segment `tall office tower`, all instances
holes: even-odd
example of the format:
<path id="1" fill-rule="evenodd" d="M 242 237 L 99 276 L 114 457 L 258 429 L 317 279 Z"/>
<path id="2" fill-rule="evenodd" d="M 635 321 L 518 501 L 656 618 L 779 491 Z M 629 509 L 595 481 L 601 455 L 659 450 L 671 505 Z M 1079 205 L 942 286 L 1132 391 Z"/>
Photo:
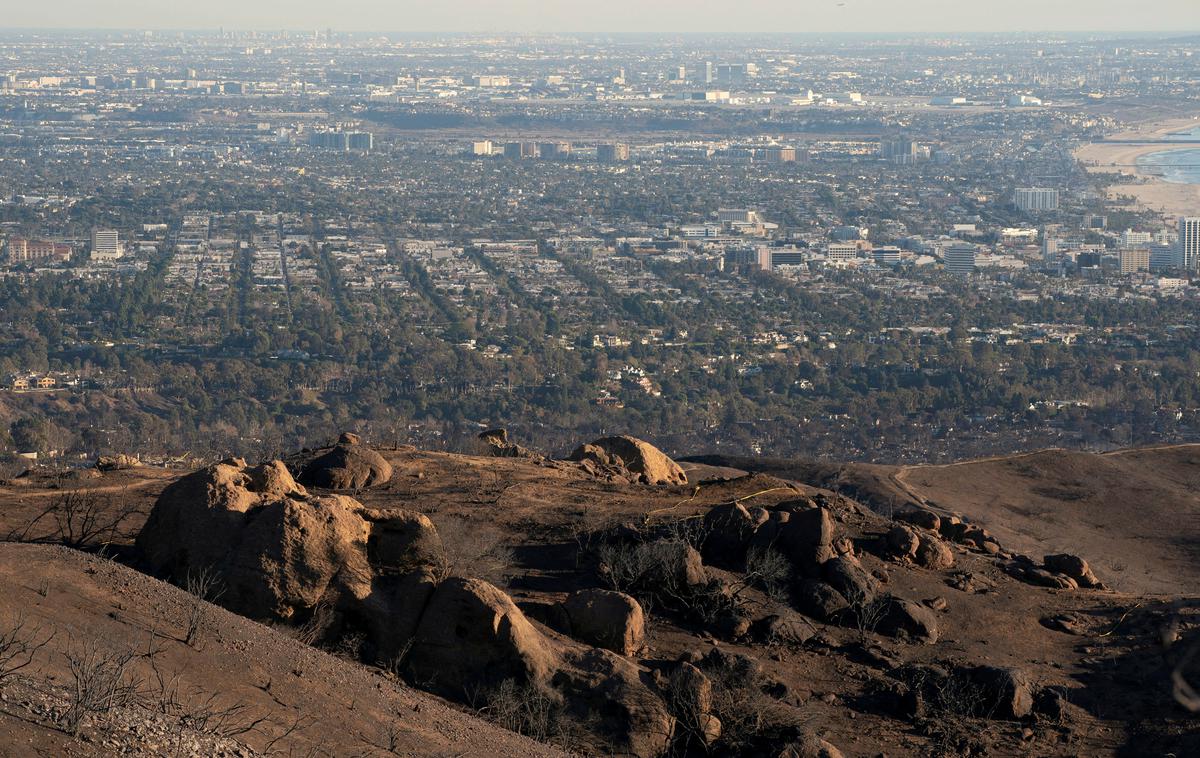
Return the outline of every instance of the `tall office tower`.
<path id="1" fill-rule="evenodd" d="M 1170 243 L 1154 243 L 1150 248 L 1149 268 L 1153 271 L 1158 271 L 1181 268 L 1179 245 L 1175 242 Z"/>
<path id="2" fill-rule="evenodd" d="M 349 150 L 356 150 L 369 151 L 373 149 L 373 134 L 369 132 L 349 132 L 347 135 L 347 145 Z"/>
<path id="3" fill-rule="evenodd" d="M 1120 272 L 1123 274 L 1135 273 L 1141 271 L 1148 271 L 1150 268 L 1150 252 L 1149 248 L 1143 247 L 1141 248 L 1122 248 L 1119 252 Z"/>
<path id="4" fill-rule="evenodd" d="M 714 67 L 712 61 L 707 61 L 702 64 L 698 78 L 702 83 L 709 84 L 713 83 L 714 79 Z"/>
<path id="5" fill-rule="evenodd" d="M 968 243 L 956 243 L 947 248 L 943 254 L 945 270 L 951 274 L 966 276 L 975 271 L 976 259 L 976 246 Z"/>
<path id="6" fill-rule="evenodd" d="M 620 143 L 599 144 L 597 151 L 597 156 L 599 161 L 605 163 L 612 163 L 621 162 L 629 160 L 630 154 L 628 145 Z"/>
<path id="7" fill-rule="evenodd" d="M 540 157 L 539 148 L 538 143 L 528 142 L 512 142 L 504 144 L 503 154 L 505 158 L 516 159 L 523 159 Z"/>
<path id="8" fill-rule="evenodd" d="M 543 142 L 538 145 L 540 157 L 551 159 L 559 159 L 569 157 L 571 153 L 571 143 L 563 141 L 557 141 L 553 142 Z"/>
<path id="9" fill-rule="evenodd" d="M 1186 217 L 1180 219 L 1178 244 L 1180 253 L 1179 258 L 1184 269 L 1190 271 L 1197 271 L 1200 267 L 1200 217 Z"/>
<path id="10" fill-rule="evenodd" d="M 919 145 L 910 139 L 901 137 L 899 138 L 884 138 L 880 140 L 880 155 L 885 159 L 898 164 L 905 165 L 915 164 L 918 159 Z"/>
<path id="11" fill-rule="evenodd" d="M 92 259 L 120 258 L 122 253 L 119 238 L 119 234 L 116 230 L 95 228 L 92 232 L 91 239 L 91 255 Z"/>
<path id="12" fill-rule="evenodd" d="M 1043 261 L 1048 262 L 1052 262 L 1057 255 L 1058 251 L 1058 239 L 1053 235 L 1049 229 L 1042 229 L 1042 251 Z"/>
<path id="13" fill-rule="evenodd" d="M 1033 211 L 1050 211 L 1057 210 L 1059 206 L 1059 193 L 1058 189 L 1038 188 L 1017 188 L 1014 193 L 1014 204 L 1022 211 L 1028 212 Z"/>

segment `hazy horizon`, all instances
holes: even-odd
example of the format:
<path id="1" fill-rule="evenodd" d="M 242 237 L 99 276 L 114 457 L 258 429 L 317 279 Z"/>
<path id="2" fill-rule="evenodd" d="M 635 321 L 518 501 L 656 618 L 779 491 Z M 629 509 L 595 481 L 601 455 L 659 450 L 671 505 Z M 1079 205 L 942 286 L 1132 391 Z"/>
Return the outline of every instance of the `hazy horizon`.
<path id="1" fill-rule="evenodd" d="M 1068 0 L 1051 5 L 1041 0 L 1013 0 L 1000 4 L 938 0 L 824 0 L 802 3 L 773 0 L 747 0 L 734 6 L 709 0 L 616 0 L 595 4 L 525 0 L 446 0 L 432 7 L 424 3 L 382 3 L 377 0 L 351 0 L 335 5 L 307 0 L 292 3 L 215 0 L 199 6 L 173 7 L 149 0 L 106 2 L 66 0 L 46 5 L 27 4 L 8 11 L 0 29 L 120 29 L 195 30 L 220 28 L 254 30 L 329 28 L 341 31 L 419 32 L 716 33 L 889 33 L 1068 32 L 1200 32 L 1200 4 L 1193 0 L 1146 0 L 1133 9 L 1128 2 Z"/>

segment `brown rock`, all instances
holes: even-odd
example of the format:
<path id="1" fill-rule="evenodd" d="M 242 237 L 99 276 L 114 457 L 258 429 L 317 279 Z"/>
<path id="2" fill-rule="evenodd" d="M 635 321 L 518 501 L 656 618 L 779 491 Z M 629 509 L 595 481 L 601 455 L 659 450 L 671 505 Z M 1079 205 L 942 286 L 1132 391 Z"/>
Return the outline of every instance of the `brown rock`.
<path id="1" fill-rule="evenodd" d="M 906 526 L 899 525 L 892 528 L 885 536 L 884 541 L 889 554 L 894 558 L 902 560 L 915 558 L 917 553 L 920 540 L 916 531 Z"/>
<path id="2" fill-rule="evenodd" d="M 843 758 L 843 753 L 830 743 L 814 735 L 808 735 L 789 745 L 778 753 L 778 758 Z"/>
<path id="3" fill-rule="evenodd" d="M 653 485 L 681 485 L 687 483 L 686 473 L 675 462 L 655 447 L 644 441 L 630 436 L 614 436 L 602 438 L 576 449 L 567 460 L 582 462 L 589 461 L 600 470 L 611 471 L 628 477 L 630 481 Z"/>
<path id="4" fill-rule="evenodd" d="M 896 520 L 936 532 L 940 530 L 941 520 L 937 514 L 930 511 L 918 509 L 901 512 L 895 516 Z"/>
<path id="5" fill-rule="evenodd" d="M 878 632 L 892 636 L 903 635 L 927 644 L 934 644 L 938 638 L 938 626 L 936 616 L 933 611 L 917 603 L 899 598 L 891 597 L 886 600 L 882 617 L 876 628 Z"/>
<path id="6" fill-rule="evenodd" d="M 798 570 L 810 576 L 816 575 L 822 565 L 835 558 L 837 554 L 833 547 L 834 535 L 834 523 L 828 510 L 816 506 L 802 510 L 790 512 L 788 519 L 779 523 L 775 545 L 793 564 Z"/>
<path id="7" fill-rule="evenodd" d="M 585 589 L 572 594 L 563 604 L 569 622 L 571 636 L 586 643 L 628 656 L 634 655 L 643 647 L 645 638 L 645 620 L 641 605 L 632 597 L 623 593 L 598 589 Z"/>
<path id="8" fill-rule="evenodd" d="M 424 567 L 437 567 L 443 564 L 445 555 L 441 539 L 432 521 L 423 514 L 399 509 L 372 509 L 360 508 L 359 513 L 370 525 L 367 547 L 368 560 L 373 571 L 378 574 L 406 574 Z"/>
<path id="9" fill-rule="evenodd" d="M 366 544 L 370 526 L 357 514 L 361 506 L 349 497 L 314 497 L 296 483 L 279 461 L 249 468 L 242 459 L 231 459 L 181 478 L 164 489 L 137 539 L 137 545 L 150 569 L 181 582 L 199 571 L 214 571 L 223 588 L 222 605 L 254 618 L 289 619 L 299 610 L 310 609 L 328 592 L 362 598 L 370 593 L 371 572 L 362 547 Z"/>
<path id="10" fill-rule="evenodd" d="M 308 460 L 300 469 L 297 480 L 307 486 L 336 490 L 356 490 L 384 483 L 391 478 L 393 471 L 391 464 L 377 452 L 359 444 L 341 443 Z"/>
<path id="11" fill-rule="evenodd" d="M 534 627 L 506 594 L 483 580 L 452 578 L 441 583 L 434 591 L 416 629 L 412 647 L 406 661 L 411 676 L 423 686 L 453 698 L 461 698 L 472 688 L 493 686 L 508 678 L 521 682 L 545 682 L 562 664 L 560 652 Z"/>
<path id="12" fill-rule="evenodd" d="M 1075 580 L 1079 586 L 1089 588 L 1099 588 L 1103 586 L 1091 569 L 1086 560 L 1070 554 L 1056 554 L 1054 555 L 1045 555 L 1043 563 L 1047 570 L 1067 576 Z"/>
<path id="13" fill-rule="evenodd" d="M 946 570 L 954 565 L 954 553 L 947 544 L 931 534 L 921 534 L 918 538 L 918 544 L 915 555 L 915 561 L 919 565 L 932 570 Z"/>

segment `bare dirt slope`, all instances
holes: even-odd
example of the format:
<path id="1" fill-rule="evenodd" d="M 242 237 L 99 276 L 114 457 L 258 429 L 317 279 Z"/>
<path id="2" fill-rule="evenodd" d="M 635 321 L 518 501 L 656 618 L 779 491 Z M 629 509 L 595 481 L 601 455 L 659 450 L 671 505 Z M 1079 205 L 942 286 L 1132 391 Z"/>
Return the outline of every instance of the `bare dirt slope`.
<path id="1" fill-rule="evenodd" d="M 894 479 L 919 498 L 939 508 L 956 512 L 994 531 L 1008 547 L 1037 556 L 1064 551 L 1087 555 L 1104 581 L 1128 592 L 1170 594 L 1200 584 L 1200 445 L 1121 451 L 1102 455 L 1058 450 L 944 466 L 924 466 L 898 469 Z"/>
<path id="2" fill-rule="evenodd" d="M 15 687 L 6 686 L 0 705 L 0 756 L 165 755 L 273 755 L 552 756 L 560 752 L 498 728 L 400 683 L 393 677 L 302 644 L 285 634 L 204 603 L 203 629 L 191 645 L 184 641 L 195 600 L 188 593 L 109 560 L 60 547 L 0 542 L 0 617 L 9 626 L 20 616 L 39 641 L 53 636 Z M 82 741 L 71 738 L 55 720 L 62 712 L 70 679 L 68 656 L 85 657 L 91 644 L 103 655 L 133 652 L 125 680 L 137 687 L 136 703 L 105 719 L 104 729 L 85 721 Z M 219 719 L 231 738 L 224 740 L 179 725 L 178 715 Z"/>
<path id="3" fill-rule="evenodd" d="M 1050 450 L 943 465 L 899 467 L 852 463 L 844 464 L 777 459 L 753 459 L 705 456 L 695 461 L 741 467 L 844 492 L 886 515 L 916 503 L 941 513 L 955 513 L 994 532 L 1006 548 L 1034 556 L 1065 552 L 1086 555 L 1102 580 L 1126 592 L 1171 595 L 1200 584 L 1200 445 L 1184 445 L 1118 451 L 1105 454 Z"/>

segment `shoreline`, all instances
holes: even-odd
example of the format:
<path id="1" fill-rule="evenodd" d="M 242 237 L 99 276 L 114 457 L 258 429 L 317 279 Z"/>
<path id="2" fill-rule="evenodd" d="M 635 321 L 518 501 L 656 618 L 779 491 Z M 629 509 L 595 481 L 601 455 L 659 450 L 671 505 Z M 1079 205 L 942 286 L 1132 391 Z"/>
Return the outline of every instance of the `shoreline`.
<path id="1" fill-rule="evenodd" d="M 1119 173 L 1132 179 L 1133 183 L 1115 185 L 1109 188 L 1107 194 L 1109 200 L 1118 203 L 1117 207 L 1141 210 L 1148 209 L 1159 213 L 1169 222 L 1173 223 L 1183 216 L 1200 216 L 1200 185 L 1165 181 L 1159 173 L 1137 165 L 1138 159 L 1151 154 L 1200 149 L 1198 144 L 1183 144 L 1176 146 L 1165 144 L 1139 145 L 1104 143 L 1088 143 L 1074 150 L 1074 156 L 1090 173 Z M 1161 139 L 1173 133 L 1200 127 L 1200 116 L 1190 118 L 1179 118 L 1149 122 L 1137 128 L 1109 135 L 1117 139 Z M 1123 197 L 1131 198 L 1132 202 L 1120 203 Z"/>

